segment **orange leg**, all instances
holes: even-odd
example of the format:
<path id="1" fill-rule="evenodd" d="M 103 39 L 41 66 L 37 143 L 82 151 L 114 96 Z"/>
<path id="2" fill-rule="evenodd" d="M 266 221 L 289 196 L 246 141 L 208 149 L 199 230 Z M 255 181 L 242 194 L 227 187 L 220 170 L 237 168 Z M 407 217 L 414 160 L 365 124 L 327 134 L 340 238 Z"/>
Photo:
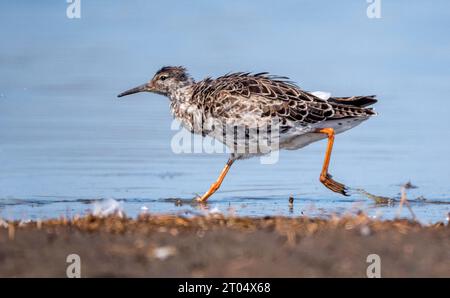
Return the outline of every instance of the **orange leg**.
<path id="1" fill-rule="evenodd" d="M 320 177 L 320 182 L 324 184 L 328 188 L 333 191 L 339 193 L 343 195 L 348 196 L 347 190 L 348 190 L 346 186 L 342 184 L 337 182 L 331 178 L 332 176 L 328 173 L 328 169 L 332 150 L 334 141 L 335 132 L 333 128 L 324 128 L 316 131 L 318 133 L 326 134 L 328 137 L 328 142 L 324 162 Z"/>
<path id="2" fill-rule="evenodd" d="M 229 159 L 220 174 L 217 180 L 212 184 L 210 188 L 205 194 L 200 197 L 197 197 L 197 201 L 202 203 L 206 202 L 208 198 L 212 195 L 220 188 L 221 184 L 228 172 L 230 168 L 234 161 L 235 160 Z"/>

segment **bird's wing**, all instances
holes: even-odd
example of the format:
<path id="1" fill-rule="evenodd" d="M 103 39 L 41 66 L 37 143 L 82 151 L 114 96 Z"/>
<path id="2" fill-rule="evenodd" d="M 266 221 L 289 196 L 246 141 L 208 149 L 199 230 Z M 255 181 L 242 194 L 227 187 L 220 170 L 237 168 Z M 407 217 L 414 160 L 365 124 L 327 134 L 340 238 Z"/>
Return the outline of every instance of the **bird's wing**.
<path id="1" fill-rule="evenodd" d="M 332 98 L 331 93 L 322 91 L 316 91 L 312 92 L 308 92 L 311 94 L 321 99 L 326 100 L 329 102 L 351 106 L 360 107 L 366 107 L 374 104 L 378 101 L 377 100 L 375 95 L 363 96 L 337 97 L 333 97 Z"/>
<path id="2" fill-rule="evenodd" d="M 258 119 L 265 118 L 269 119 L 278 116 L 281 120 L 291 121 L 306 125 L 318 123 L 330 119 L 338 119 L 352 117 L 364 117 L 375 114 L 371 109 L 367 109 L 339 102 L 336 97 L 334 101 L 322 99 L 308 92 L 304 91 L 285 77 L 270 76 L 266 73 L 253 74 L 245 73 L 233 73 L 218 78 L 214 80 L 209 78 L 199 82 L 194 91 L 193 98 L 209 110 L 212 116 L 230 119 L 251 118 Z"/>
<path id="3" fill-rule="evenodd" d="M 331 97 L 327 100 L 330 102 L 351 106 L 362 107 L 366 107 L 376 103 L 377 101 L 374 94 L 369 96 L 361 96 L 341 97 Z"/>

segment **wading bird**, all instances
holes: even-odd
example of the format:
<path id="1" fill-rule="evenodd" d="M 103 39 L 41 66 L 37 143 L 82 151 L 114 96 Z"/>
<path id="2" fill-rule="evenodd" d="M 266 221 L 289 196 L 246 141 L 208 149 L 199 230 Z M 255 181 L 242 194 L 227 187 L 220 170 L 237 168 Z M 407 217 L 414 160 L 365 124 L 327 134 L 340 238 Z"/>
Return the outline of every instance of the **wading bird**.
<path id="1" fill-rule="evenodd" d="M 167 66 L 160 69 L 149 82 L 121 93 L 119 97 L 141 92 L 151 92 L 166 96 L 170 99 L 170 110 L 174 117 L 180 121 L 185 128 L 194 133 L 212 137 L 224 143 L 232 152 L 228 161 L 219 176 L 207 192 L 196 198 L 200 202 L 205 202 L 220 186 L 234 161 L 268 153 L 262 146 L 253 153 L 248 147 L 261 128 L 269 126 L 269 136 L 274 130 L 274 123 L 276 123 L 278 132 L 277 149 L 295 150 L 322 139 L 328 138 L 324 161 L 319 181 L 332 191 L 348 196 L 348 187 L 333 180 L 328 170 L 335 135 L 352 128 L 376 114 L 369 106 L 377 102 L 374 96 L 332 97 L 317 93 L 304 91 L 286 77 L 273 76 L 266 73 L 232 73 L 213 79 L 209 77 L 196 83 L 183 67 Z M 244 128 L 244 133 L 229 137 L 223 132 L 230 127 L 234 131 Z M 223 125 L 226 129 L 216 129 Z M 244 144 L 243 149 L 237 144 Z M 238 146 L 242 150 L 235 150 Z"/>

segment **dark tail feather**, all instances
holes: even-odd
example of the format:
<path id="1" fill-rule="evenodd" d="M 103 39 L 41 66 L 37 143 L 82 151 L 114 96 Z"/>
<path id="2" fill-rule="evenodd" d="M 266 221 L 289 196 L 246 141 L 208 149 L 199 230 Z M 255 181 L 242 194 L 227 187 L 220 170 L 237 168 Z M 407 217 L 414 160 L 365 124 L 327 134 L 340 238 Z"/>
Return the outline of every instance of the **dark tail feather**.
<path id="1" fill-rule="evenodd" d="M 375 99 L 375 95 L 370 95 L 372 96 L 362 96 L 342 97 L 330 97 L 327 102 L 330 102 L 345 105 L 360 107 L 366 107 L 371 105 L 377 102 L 377 99 Z"/>

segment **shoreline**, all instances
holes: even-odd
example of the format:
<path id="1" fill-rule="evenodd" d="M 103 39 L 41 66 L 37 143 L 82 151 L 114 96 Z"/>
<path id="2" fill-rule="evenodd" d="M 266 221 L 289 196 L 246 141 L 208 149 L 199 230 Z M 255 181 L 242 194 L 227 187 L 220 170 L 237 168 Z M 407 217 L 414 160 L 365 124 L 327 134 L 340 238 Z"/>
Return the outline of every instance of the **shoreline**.
<path id="1" fill-rule="evenodd" d="M 66 270 L 69 265 L 66 261 L 68 255 L 77 254 L 81 261 L 81 277 L 290 277 L 366 277 L 368 255 L 377 254 L 381 260 L 381 275 L 385 277 L 450 277 L 450 225 L 442 222 L 431 225 L 425 225 L 404 219 L 388 220 L 374 220 L 362 213 L 355 216 L 333 217 L 329 219 L 303 217 L 228 217 L 218 214 L 206 216 L 185 217 L 172 215 L 142 215 L 136 218 L 114 216 L 100 217 L 89 215 L 80 217 L 24 222 L 0 222 L 0 277 L 66 277 Z"/>

